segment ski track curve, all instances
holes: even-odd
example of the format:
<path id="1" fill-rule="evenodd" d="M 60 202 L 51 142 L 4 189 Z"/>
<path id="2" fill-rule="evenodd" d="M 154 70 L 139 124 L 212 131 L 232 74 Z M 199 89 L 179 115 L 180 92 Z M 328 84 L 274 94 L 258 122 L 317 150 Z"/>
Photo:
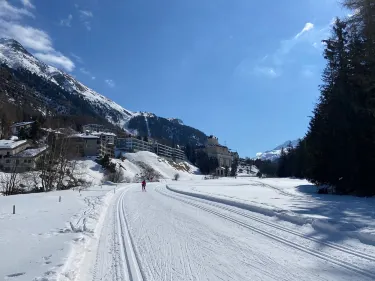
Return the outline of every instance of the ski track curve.
<path id="1" fill-rule="evenodd" d="M 96 247 L 92 252 L 88 274 L 82 275 L 80 281 L 162 281 L 177 280 L 181 281 L 220 280 L 224 281 L 250 280 L 255 281 L 344 280 L 375 280 L 375 274 L 356 262 L 358 258 L 374 264 L 374 257 L 331 243 L 324 245 L 333 250 L 354 258 L 352 264 L 345 259 L 340 259 L 326 251 L 319 251 L 300 241 L 318 244 L 314 237 L 307 237 L 296 231 L 255 216 L 250 212 L 226 205 L 176 193 L 159 184 L 149 184 L 148 192 L 141 192 L 138 185 L 131 185 L 118 193 L 109 208 Z"/>
<path id="2" fill-rule="evenodd" d="M 357 257 L 371 261 L 375 261 L 375 257 L 371 255 L 361 253 L 343 246 L 332 243 L 320 241 L 312 237 L 307 237 L 302 234 L 284 227 L 260 219 L 254 216 L 248 215 L 243 212 L 234 210 L 234 208 L 227 207 L 223 204 L 211 202 L 208 200 L 194 198 L 193 196 L 186 195 L 175 192 L 169 189 L 165 189 L 172 193 L 177 193 L 172 195 L 161 191 L 161 187 L 155 190 L 165 196 L 196 207 L 205 211 L 242 226 L 281 243 L 285 244 L 316 257 L 320 258 L 336 265 L 340 266 L 357 273 L 372 280 L 375 280 L 375 273 L 372 271 L 363 269 L 353 264 L 341 260 L 335 257 L 329 255 L 293 242 L 289 240 L 262 230 L 249 224 L 227 215 L 206 207 L 204 205 L 227 211 L 237 214 L 245 218 L 249 218 L 253 220 L 283 231 L 317 243 L 321 243 L 336 250 L 338 250 Z"/>
<path id="3" fill-rule="evenodd" d="M 242 216 L 271 227 L 281 231 L 289 233 L 302 238 L 334 249 L 352 255 L 365 259 L 369 261 L 375 262 L 375 255 L 367 254 L 348 247 L 331 242 L 327 241 L 322 241 L 316 238 L 307 236 L 302 233 L 281 225 L 269 221 L 265 219 L 262 219 L 258 216 L 251 215 L 252 212 L 248 210 L 244 210 L 240 208 L 233 207 L 225 204 L 205 199 L 200 198 L 177 192 L 175 190 L 167 188 L 167 190 L 175 194 L 173 195 L 187 196 L 184 198 L 188 198 L 191 200 L 211 206 L 234 213 Z"/>

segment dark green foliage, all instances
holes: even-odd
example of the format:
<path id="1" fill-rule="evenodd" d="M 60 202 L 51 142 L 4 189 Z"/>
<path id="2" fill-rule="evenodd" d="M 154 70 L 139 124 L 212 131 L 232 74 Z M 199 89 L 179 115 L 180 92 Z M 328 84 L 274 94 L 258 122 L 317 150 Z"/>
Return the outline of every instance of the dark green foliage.
<path id="1" fill-rule="evenodd" d="M 304 177 L 319 185 L 333 186 L 336 192 L 340 194 L 354 194 L 364 196 L 370 196 L 375 195 L 375 174 L 372 170 L 375 166 L 375 37 L 375 7 L 368 4 L 372 1 L 359 0 L 355 1 L 348 0 L 344 1 L 350 8 L 360 8 L 358 13 L 350 19 L 344 20 L 337 19 L 333 27 L 331 37 L 323 42 L 327 45 L 324 54 L 327 64 L 322 77 L 321 94 L 313 113 L 306 136 L 296 148 L 284 150 L 278 162 L 277 175 L 281 177 Z"/>
<path id="2" fill-rule="evenodd" d="M 196 145 L 205 143 L 207 138 L 205 134 L 197 129 L 174 122 L 162 117 L 150 116 L 146 117 L 142 116 L 138 116 L 131 119 L 128 125 L 129 129 L 136 129 L 139 135 L 148 135 L 148 129 L 150 130 L 151 137 L 159 141 L 164 144 L 169 145 L 177 144 L 184 146 L 188 144 Z M 145 119 L 147 117 L 148 128 Z"/>
<path id="3" fill-rule="evenodd" d="M 190 162 L 194 164 L 196 161 L 196 159 L 195 146 L 190 145 L 192 144 L 188 144 L 184 147 L 184 151 L 187 158 Z"/>
<path id="4" fill-rule="evenodd" d="M 254 162 L 254 164 L 259 170 L 261 176 L 263 174 L 269 177 L 276 177 L 277 175 L 278 165 L 276 161 L 275 161 L 256 159 Z"/>
<path id="5" fill-rule="evenodd" d="M 202 174 L 206 175 L 210 174 L 215 173 L 217 167 L 218 169 L 219 165 L 217 158 L 212 158 L 208 157 L 207 153 L 206 153 L 202 151 L 198 151 L 196 155 L 196 165 L 200 170 Z"/>
<path id="6" fill-rule="evenodd" d="M 230 176 L 235 177 L 237 175 L 237 171 L 239 163 L 239 162 L 238 158 L 234 158 L 233 163 L 232 161 Z"/>

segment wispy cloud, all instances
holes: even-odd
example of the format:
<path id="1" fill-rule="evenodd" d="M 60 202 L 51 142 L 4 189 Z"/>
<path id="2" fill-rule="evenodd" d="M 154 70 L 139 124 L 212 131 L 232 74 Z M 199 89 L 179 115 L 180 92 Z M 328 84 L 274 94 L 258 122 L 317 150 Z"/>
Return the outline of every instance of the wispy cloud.
<path id="1" fill-rule="evenodd" d="M 294 38 L 297 39 L 302 35 L 307 32 L 313 29 L 314 28 L 314 24 L 310 23 L 306 23 L 304 27 Z"/>
<path id="2" fill-rule="evenodd" d="M 93 13 L 91 11 L 85 10 L 79 10 L 80 14 L 80 19 L 85 26 L 88 31 L 92 30 L 91 29 L 91 20 L 93 17 Z"/>
<path id="3" fill-rule="evenodd" d="M 36 7 L 30 2 L 32 1 L 28 0 L 21 0 L 22 4 L 26 7 L 28 8 L 32 8 L 32 9 Z"/>
<path id="4" fill-rule="evenodd" d="M 83 64 L 84 63 L 82 58 L 79 56 L 73 53 L 70 53 L 70 54 L 78 63 Z"/>
<path id="5" fill-rule="evenodd" d="M 73 70 L 75 66 L 73 62 L 71 60 L 60 53 L 58 52 L 54 52 L 52 53 L 35 53 L 34 56 L 45 62 L 49 64 L 61 66 L 66 69 L 66 70 L 71 71 Z"/>
<path id="6" fill-rule="evenodd" d="M 18 20 L 24 17 L 25 16 L 33 18 L 35 17 L 32 12 L 31 12 L 24 8 L 18 8 L 9 4 L 8 2 L 4 0 L 0 0 L 0 17 L 1 19 L 12 20 Z"/>
<path id="7" fill-rule="evenodd" d="M 301 75 L 306 78 L 310 78 L 314 76 L 316 71 L 316 66 L 312 65 L 306 65 L 302 67 Z"/>
<path id="8" fill-rule="evenodd" d="M 280 74 L 280 73 L 275 70 L 274 68 L 270 67 L 264 67 L 256 66 L 254 69 L 254 73 L 256 74 L 260 74 L 271 78 L 275 78 L 281 75 Z"/>
<path id="9" fill-rule="evenodd" d="M 115 86 L 115 82 L 111 79 L 106 79 L 105 81 L 109 87 L 114 88 Z"/>
<path id="10" fill-rule="evenodd" d="M 71 14 L 70 13 L 66 19 L 62 19 L 60 22 L 60 25 L 63 26 L 67 27 L 71 27 L 71 23 L 73 19 L 73 15 Z"/>
<path id="11" fill-rule="evenodd" d="M 75 65 L 70 59 L 54 49 L 52 41 L 49 35 L 44 30 L 35 28 L 31 26 L 23 24 L 22 21 L 25 17 L 30 18 L 34 18 L 34 16 L 28 8 L 33 8 L 28 5 L 29 1 L 24 2 L 26 8 L 18 8 L 9 4 L 6 0 L 0 0 L 0 37 L 12 38 L 20 42 L 25 47 L 36 52 L 35 56 L 44 61 L 71 72 L 74 69 Z"/>
<path id="12" fill-rule="evenodd" d="M 293 36 L 288 39 L 280 41 L 280 44 L 273 54 L 266 55 L 253 64 L 253 73 L 262 75 L 270 78 L 274 78 L 280 76 L 284 69 L 285 65 L 290 63 L 294 59 L 291 59 L 296 48 L 314 48 L 320 50 L 323 46 L 321 41 L 329 36 L 329 33 L 331 22 L 325 26 L 318 28 L 311 22 L 307 22 L 301 30 Z M 303 75 L 306 77 L 311 77 L 313 70 L 307 68 L 303 70 Z M 246 63 L 245 66 L 250 64 Z"/>

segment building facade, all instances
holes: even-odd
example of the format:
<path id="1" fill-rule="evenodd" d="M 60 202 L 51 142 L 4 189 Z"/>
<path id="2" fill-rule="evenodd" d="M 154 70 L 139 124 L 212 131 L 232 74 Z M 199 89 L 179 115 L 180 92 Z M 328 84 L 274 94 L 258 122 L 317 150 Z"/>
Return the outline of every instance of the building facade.
<path id="1" fill-rule="evenodd" d="M 30 148 L 23 151 L 8 158 L 4 159 L 3 163 L 2 164 L 2 169 L 6 172 L 25 172 L 37 169 L 37 165 L 38 161 L 47 151 L 47 146 L 43 146 L 45 147 L 34 148 Z"/>
<path id="2" fill-rule="evenodd" d="M 26 132 L 30 130 L 32 126 L 32 124 L 36 121 L 29 121 L 27 122 L 23 122 L 15 123 L 12 125 L 10 127 L 12 135 L 17 136 L 21 130 L 22 129 L 24 129 Z"/>
<path id="3" fill-rule="evenodd" d="M 82 128 L 83 132 L 85 132 L 87 131 L 91 133 L 96 132 L 111 132 L 113 131 L 109 129 L 103 125 L 97 124 L 85 124 L 87 125 L 83 125 Z"/>
<path id="4" fill-rule="evenodd" d="M 217 174 L 221 176 L 223 175 L 226 166 L 227 167 L 231 167 L 233 160 L 233 155 L 227 147 L 219 144 L 218 140 L 219 139 L 212 135 L 208 137 L 206 144 L 197 148 L 197 150 L 199 150 L 203 151 L 207 153 L 208 157 L 217 159 L 219 164 L 219 168 L 217 170 Z"/>
<path id="5" fill-rule="evenodd" d="M 83 133 L 85 134 L 77 134 L 69 136 L 70 141 L 69 142 L 69 149 L 74 153 L 81 156 L 98 156 L 100 155 L 101 147 L 101 142 L 99 137 L 88 133 Z"/>
<path id="6" fill-rule="evenodd" d="M 154 142 L 141 140 L 131 137 L 126 138 L 118 138 L 116 144 L 116 148 L 128 152 L 149 151 L 163 157 L 172 159 L 177 160 L 186 160 L 186 157 L 184 151 L 178 148 L 174 148 L 169 146 L 158 143 L 155 140 Z"/>
<path id="7" fill-rule="evenodd" d="M 26 140 L 15 141 L 13 140 L 0 140 L 0 160 L 6 158 L 13 156 L 30 147 L 30 143 Z"/>
<path id="8" fill-rule="evenodd" d="M 154 152 L 152 143 L 137 139 L 138 138 L 129 137 L 127 138 L 118 138 L 116 142 L 116 148 L 120 150 L 124 150 L 125 151 L 130 152 L 147 151 Z"/>

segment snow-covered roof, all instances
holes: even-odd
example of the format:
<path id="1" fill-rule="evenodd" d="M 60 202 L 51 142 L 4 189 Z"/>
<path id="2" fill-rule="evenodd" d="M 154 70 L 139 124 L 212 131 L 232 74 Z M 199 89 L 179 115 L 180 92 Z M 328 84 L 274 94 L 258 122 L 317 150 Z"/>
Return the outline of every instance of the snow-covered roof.
<path id="1" fill-rule="evenodd" d="M 50 129 L 52 128 L 40 128 L 43 130 L 47 132 L 53 133 L 56 134 L 64 134 L 58 130 Z"/>
<path id="2" fill-rule="evenodd" d="M 98 135 L 98 136 L 102 135 L 111 136 L 115 136 L 117 135 L 111 132 L 93 132 L 90 134 L 94 135 Z"/>
<path id="3" fill-rule="evenodd" d="M 72 138 L 77 138 L 92 139 L 99 139 L 99 137 L 91 134 L 80 133 L 82 134 L 74 134 L 69 137 Z"/>
<path id="4" fill-rule="evenodd" d="M 47 146 L 43 146 L 45 147 L 33 148 L 27 149 L 13 156 L 13 158 L 23 158 L 34 157 L 40 154 L 46 150 L 47 148 Z"/>
<path id="5" fill-rule="evenodd" d="M 0 149 L 13 149 L 23 144 L 27 143 L 27 141 L 25 140 L 18 141 L 10 140 L 0 140 Z"/>
<path id="6" fill-rule="evenodd" d="M 12 125 L 10 126 L 13 127 L 25 126 L 31 124 L 32 124 L 36 121 L 26 121 L 28 122 L 23 122 L 15 123 Z"/>

